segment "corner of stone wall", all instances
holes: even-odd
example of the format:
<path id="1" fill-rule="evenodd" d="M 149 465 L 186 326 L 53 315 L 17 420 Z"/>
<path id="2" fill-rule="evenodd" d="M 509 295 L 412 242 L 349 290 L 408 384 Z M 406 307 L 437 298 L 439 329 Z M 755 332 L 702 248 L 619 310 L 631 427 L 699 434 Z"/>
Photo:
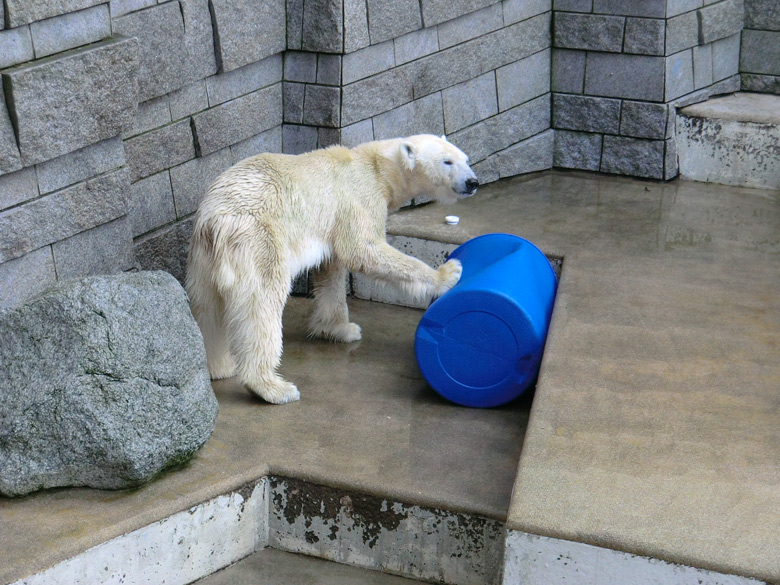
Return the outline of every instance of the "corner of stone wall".
<path id="1" fill-rule="evenodd" d="M 258 3 L 247 0 L 172 0 L 156 3 L 140 0 L 66 0 L 55 3 L 35 0 L 6 2 L 0 30 L 0 70 L 4 88 L 0 104 L 0 307 L 17 305 L 59 279 L 135 268 L 168 270 L 182 281 L 192 216 L 209 183 L 232 163 L 261 151 L 282 151 L 282 57 L 285 46 L 285 0 Z"/>
<path id="2" fill-rule="evenodd" d="M 550 0 L 517 0 L 443 3 L 437 0 L 418 0 L 329 1 L 327 9 L 319 8 L 323 22 L 315 25 L 316 14 L 300 13 L 299 0 L 288 0 L 288 19 L 298 23 L 288 31 L 288 47 L 284 67 L 284 112 L 283 151 L 297 153 L 336 143 L 352 146 L 367 141 L 420 133 L 444 134 L 468 154 L 483 184 L 503 177 L 552 167 L 553 134 L 550 130 Z M 328 21 L 344 19 L 337 35 L 328 34 Z"/>
<path id="3" fill-rule="evenodd" d="M 552 83 L 553 98 L 552 124 L 555 129 L 554 166 L 665 180 L 675 177 L 678 171 L 674 126 L 674 115 L 677 107 L 704 100 L 711 96 L 740 90 L 739 62 L 740 36 L 743 25 L 743 0 L 649 0 L 642 2 L 615 2 L 608 0 L 554 0 Z"/>

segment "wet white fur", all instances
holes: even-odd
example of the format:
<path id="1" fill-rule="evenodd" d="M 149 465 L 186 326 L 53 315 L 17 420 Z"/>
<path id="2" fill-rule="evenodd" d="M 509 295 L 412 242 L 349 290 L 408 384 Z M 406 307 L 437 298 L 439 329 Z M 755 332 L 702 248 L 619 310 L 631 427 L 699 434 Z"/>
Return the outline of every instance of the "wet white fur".
<path id="1" fill-rule="evenodd" d="M 306 269 L 315 268 L 315 303 L 309 333 L 345 343 L 361 339 L 361 328 L 348 320 L 345 283 L 347 271 L 358 271 L 400 287 L 420 299 L 441 295 L 458 281 L 462 266 L 453 259 L 435 270 L 386 244 L 385 223 L 388 210 L 394 210 L 409 199 L 425 194 L 442 201 L 452 201 L 467 195 L 466 181 L 475 178 L 465 154 L 445 139 L 429 135 L 366 143 L 352 149 L 337 146 L 297 156 L 265 154 L 245 159 L 221 174 L 210 188 L 197 213 L 190 246 L 186 284 L 195 317 L 203 333 L 210 375 L 215 379 L 237 375 L 249 389 L 272 404 L 299 400 L 299 390 L 276 373 L 282 355 L 282 312 L 291 288 L 291 279 Z"/>

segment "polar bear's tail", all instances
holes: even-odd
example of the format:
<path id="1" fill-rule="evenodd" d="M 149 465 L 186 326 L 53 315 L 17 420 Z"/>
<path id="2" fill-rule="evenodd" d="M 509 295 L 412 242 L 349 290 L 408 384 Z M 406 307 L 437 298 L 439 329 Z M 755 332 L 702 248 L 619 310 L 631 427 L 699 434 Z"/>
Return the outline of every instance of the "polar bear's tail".
<path id="1" fill-rule="evenodd" d="M 191 241 L 188 264 L 187 285 L 193 312 L 203 334 L 211 378 L 222 378 L 237 374 L 249 388 L 270 402 L 284 402 L 297 399 L 297 389 L 276 375 L 282 352 L 282 312 L 291 285 L 286 259 L 280 255 L 281 247 L 271 232 L 250 215 L 226 214 L 197 219 Z"/>
<path id="2" fill-rule="evenodd" d="M 224 229 L 235 222 L 222 222 L 219 217 L 204 221 L 198 216 L 191 239 L 187 266 L 186 289 L 190 298 L 192 311 L 203 335 L 207 356 L 208 369 L 213 380 L 232 376 L 235 372 L 235 364 L 231 355 L 228 325 L 225 321 L 225 310 L 223 292 L 234 288 L 239 281 L 238 274 L 241 270 L 236 265 L 240 258 L 232 258 L 228 251 L 241 249 L 239 233 L 234 229 L 229 232 Z"/>

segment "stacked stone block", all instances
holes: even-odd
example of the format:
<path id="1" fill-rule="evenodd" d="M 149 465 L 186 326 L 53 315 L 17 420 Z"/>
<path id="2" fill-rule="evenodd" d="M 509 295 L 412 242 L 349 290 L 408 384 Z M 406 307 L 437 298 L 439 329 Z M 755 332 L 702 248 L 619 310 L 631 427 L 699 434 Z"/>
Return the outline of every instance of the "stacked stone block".
<path id="1" fill-rule="evenodd" d="M 745 0 L 745 27 L 743 31 L 741 40 L 740 69 L 742 76 L 742 89 L 747 91 L 780 94 L 780 3 L 775 0 Z"/>
<path id="2" fill-rule="evenodd" d="M 660 179 L 670 179 L 678 173 L 674 133 L 674 118 L 676 107 L 704 100 L 710 95 L 739 90 L 739 51 L 744 9 L 742 0 L 554 0 L 552 75 L 552 124 L 555 129 L 555 166 Z"/>
<path id="3" fill-rule="evenodd" d="M 775 0 L 262 0 L 5 0 L 0 5 L 0 73 L 4 87 L 0 103 L 0 307 L 15 305 L 58 279 L 134 268 L 162 268 L 183 279 L 192 216 L 212 179 L 236 161 L 263 151 L 298 153 L 336 143 L 351 146 L 364 141 L 425 132 L 445 135 L 467 152 L 482 183 L 554 166 L 667 179 L 678 173 L 673 122 L 676 107 L 740 88 L 780 93 L 780 13 Z"/>
<path id="4" fill-rule="evenodd" d="M 343 0 L 322 11 L 322 3 L 288 0 L 288 49 L 284 69 L 284 152 L 298 153 L 339 142 L 348 146 L 367 141 L 417 133 L 444 134 L 469 154 L 481 182 L 552 167 L 553 134 L 550 130 L 550 0 L 491 0 L 451 2 L 391 0 Z"/>
<path id="5" fill-rule="evenodd" d="M 57 0 L 7 0 L 0 25 L 0 66 L 4 99 L 0 100 L 0 307 L 15 305 L 59 279 L 136 268 L 164 268 L 183 279 L 191 217 L 211 180 L 236 161 L 259 152 L 282 150 L 282 53 L 286 48 L 284 0 L 257 3 L 250 0 Z"/>

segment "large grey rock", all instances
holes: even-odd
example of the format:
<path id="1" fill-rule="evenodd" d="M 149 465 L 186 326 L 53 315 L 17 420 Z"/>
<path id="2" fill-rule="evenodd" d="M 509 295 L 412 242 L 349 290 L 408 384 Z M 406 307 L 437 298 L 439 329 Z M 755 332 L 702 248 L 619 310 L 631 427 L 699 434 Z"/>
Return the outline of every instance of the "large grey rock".
<path id="1" fill-rule="evenodd" d="M 120 134 L 123 128 L 131 124 L 136 110 L 136 77 L 138 66 L 138 39 L 114 38 L 49 59 L 44 59 L 3 71 L 4 86 L 17 132 L 18 144 L 24 166 L 44 161 Z"/>
<path id="2" fill-rule="evenodd" d="M 2 379 L 0 388 L 0 492 L 13 497 L 50 487 L 77 486 L 114 489 L 138 486 L 168 468 L 186 462 L 211 435 L 219 408 L 209 382 L 201 335 L 189 309 L 185 292 L 171 275 L 161 272 L 144 272 L 88 278 L 62 283 L 18 308 L 0 313 Z"/>
<path id="3" fill-rule="evenodd" d="M 211 0 L 212 15 L 218 63 L 221 71 L 229 71 L 280 52 L 286 48 L 285 27 L 286 18 L 284 0 L 274 0 L 259 2 L 248 0 Z"/>

